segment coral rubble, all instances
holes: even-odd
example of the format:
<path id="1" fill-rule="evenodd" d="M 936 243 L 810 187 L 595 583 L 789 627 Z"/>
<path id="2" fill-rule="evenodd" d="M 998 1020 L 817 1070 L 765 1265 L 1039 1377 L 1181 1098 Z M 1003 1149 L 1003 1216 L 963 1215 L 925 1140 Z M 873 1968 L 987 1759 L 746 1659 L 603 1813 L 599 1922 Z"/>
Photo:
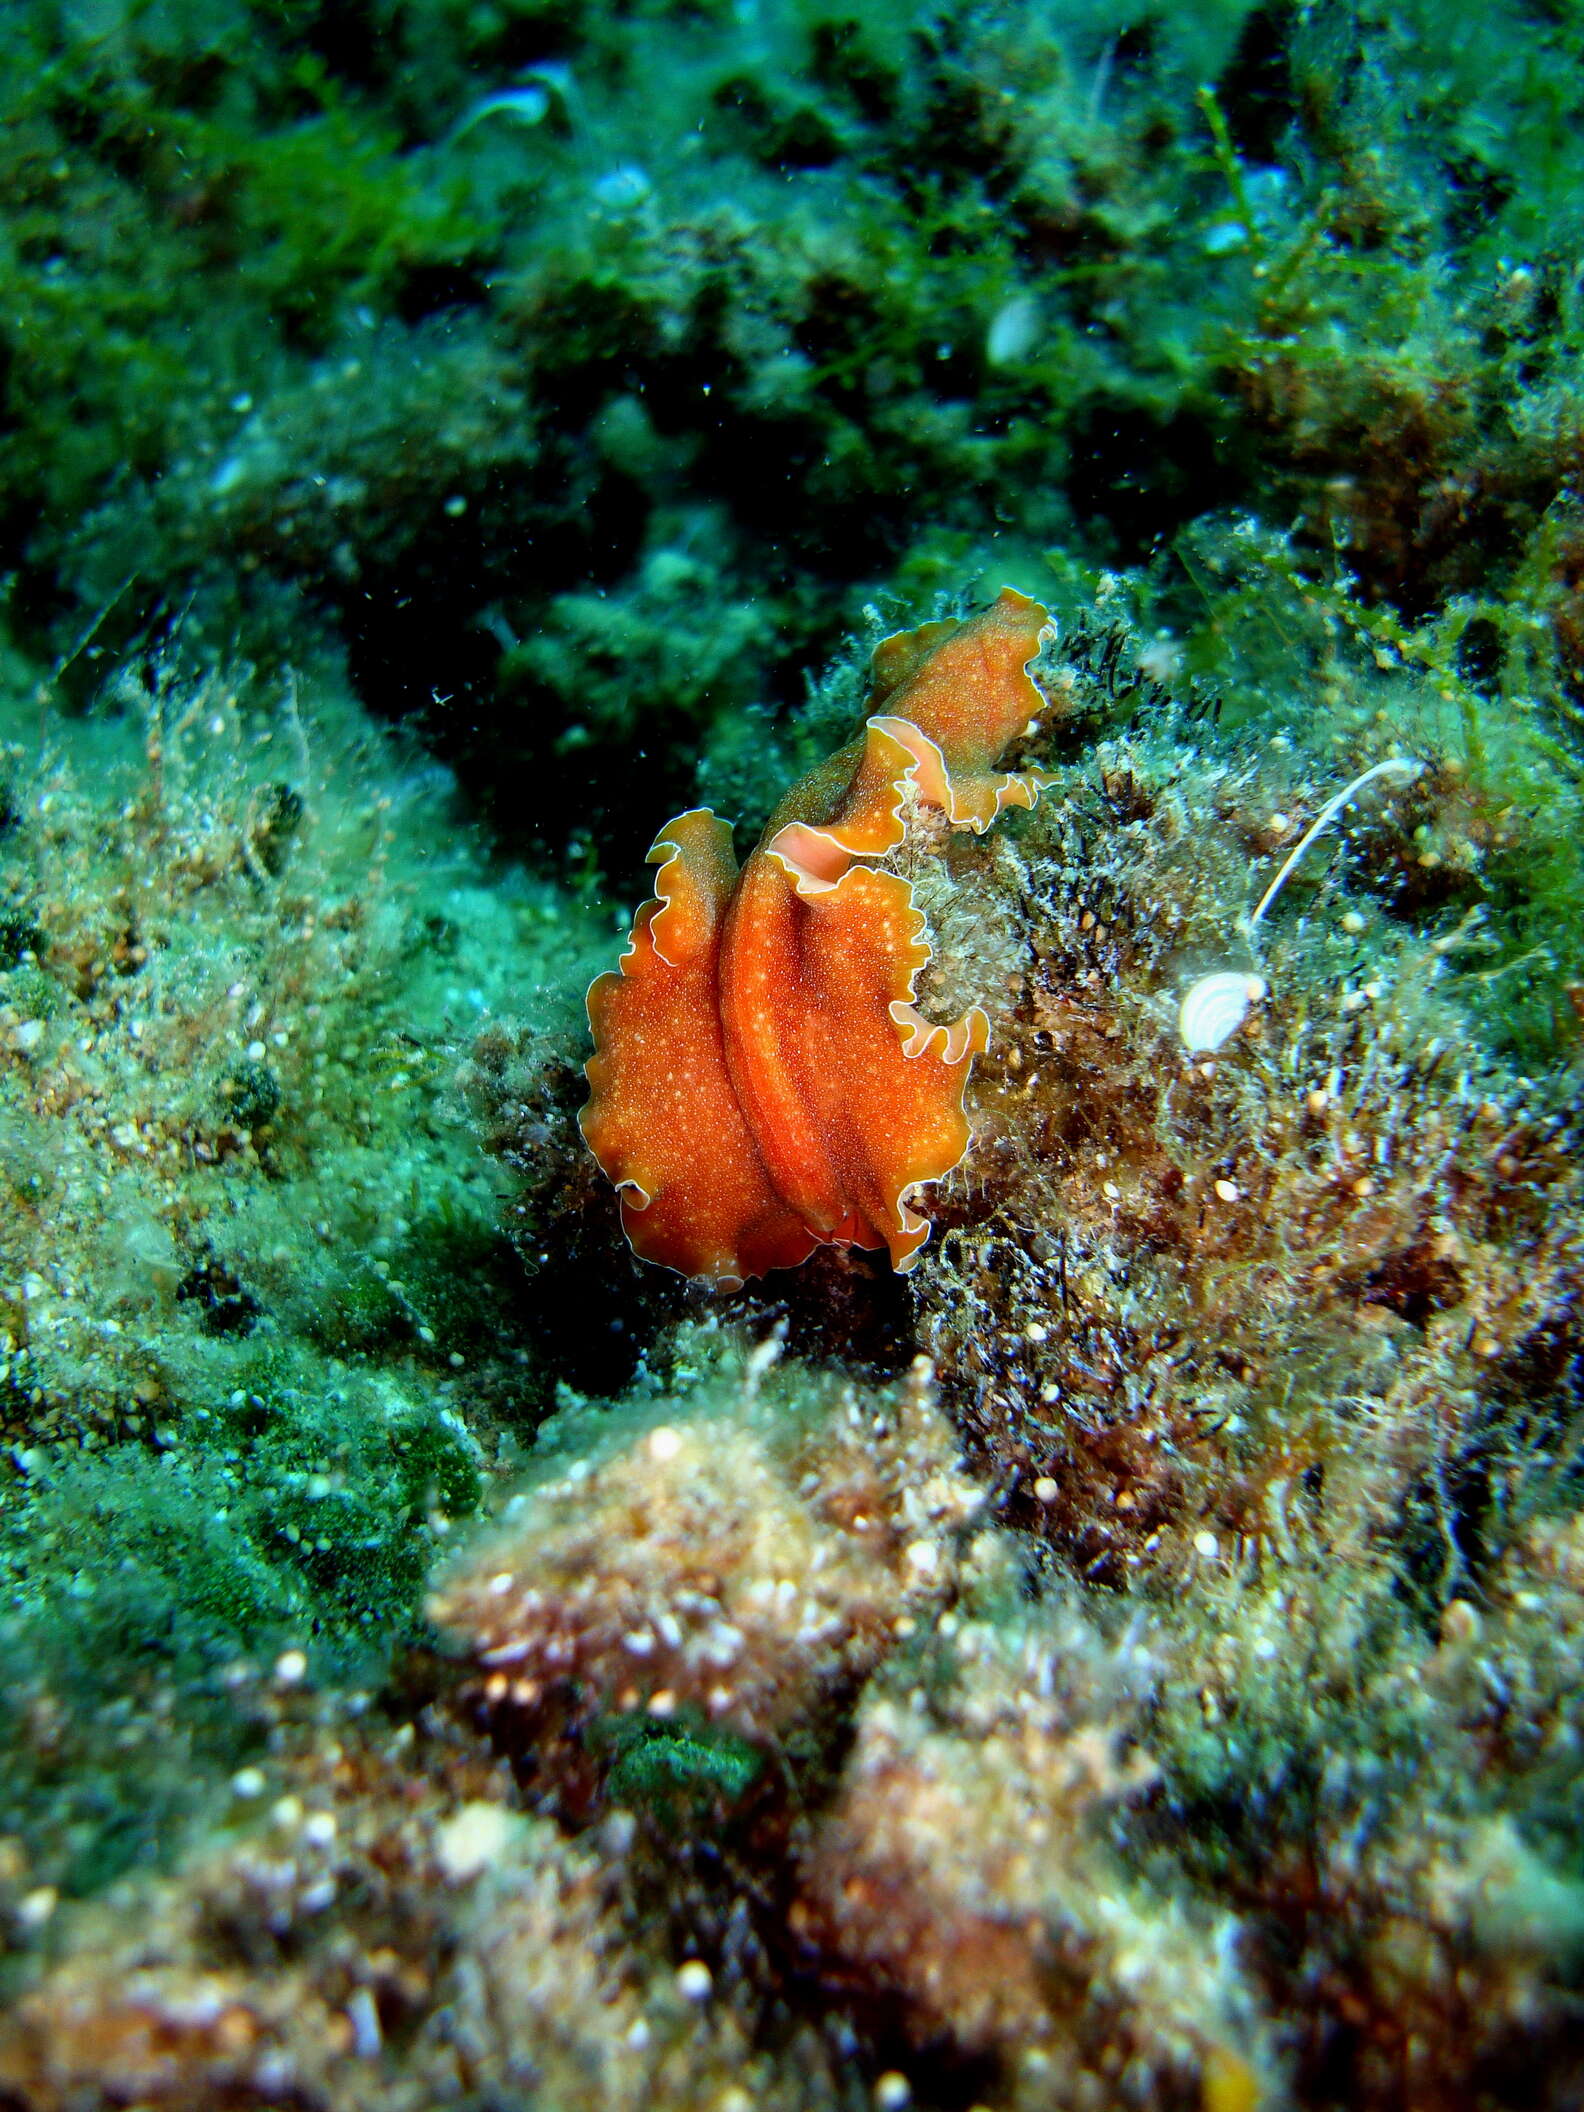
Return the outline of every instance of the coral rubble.
<path id="1" fill-rule="evenodd" d="M 891 1400 L 840 1387 L 822 1415 L 800 1389 L 775 1382 L 714 1414 L 700 1401 L 684 1419 L 648 1418 L 648 1428 L 586 1434 L 568 1462 L 553 1453 L 571 1441 L 557 1417 L 540 1437 L 553 1462 L 545 1478 L 512 1500 L 502 1524 L 442 1580 L 429 1608 L 436 1626 L 463 1636 L 475 1674 L 473 1705 L 531 1773 L 585 1764 L 566 1741 L 596 1718 L 638 1710 L 663 1721 L 682 1714 L 762 1745 L 776 1740 L 863 1679 L 952 1587 L 952 1533 L 971 1520 L 981 1499 L 957 1468 L 950 1432 L 934 1408 L 925 1367 Z"/>

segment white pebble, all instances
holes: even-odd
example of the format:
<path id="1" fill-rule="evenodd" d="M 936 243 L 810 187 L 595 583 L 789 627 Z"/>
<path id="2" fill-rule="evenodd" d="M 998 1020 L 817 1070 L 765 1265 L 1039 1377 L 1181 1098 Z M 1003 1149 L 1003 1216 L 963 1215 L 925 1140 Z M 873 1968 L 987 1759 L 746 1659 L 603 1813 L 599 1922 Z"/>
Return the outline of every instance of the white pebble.
<path id="1" fill-rule="evenodd" d="M 58 1903 L 57 1887 L 46 1885 L 30 1891 L 19 1900 L 15 1911 L 17 1921 L 23 1929 L 35 1929 L 43 1926 L 52 1916 Z"/>
<path id="2" fill-rule="evenodd" d="M 677 1990 L 684 2000 L 696 2004 L 702 2004 L 710 1998 L 713 1985 L 711 1971 L 701 1960 L 690 1960 L 679 1968 L 676 1978 Z"/>

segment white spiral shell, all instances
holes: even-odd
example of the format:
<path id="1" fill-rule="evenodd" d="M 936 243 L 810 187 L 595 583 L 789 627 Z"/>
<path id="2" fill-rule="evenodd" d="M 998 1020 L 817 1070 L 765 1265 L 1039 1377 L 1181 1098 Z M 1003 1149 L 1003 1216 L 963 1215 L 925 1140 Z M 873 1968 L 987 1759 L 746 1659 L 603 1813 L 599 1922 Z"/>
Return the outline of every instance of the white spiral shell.
<path id="1" fill-rule="evenodd" d="M 1220 1048 L 1241 1026 L 1251 1005 L 1265 998 L 1267 986 L 1261 977 L 1244 971 L 1222 970 L 1206 975 L 1195 982 L 1183 996 L 1178 1012 L 1178 1028 L 1181 1040 L 1190 1053 L 1212 1052 Z"/>

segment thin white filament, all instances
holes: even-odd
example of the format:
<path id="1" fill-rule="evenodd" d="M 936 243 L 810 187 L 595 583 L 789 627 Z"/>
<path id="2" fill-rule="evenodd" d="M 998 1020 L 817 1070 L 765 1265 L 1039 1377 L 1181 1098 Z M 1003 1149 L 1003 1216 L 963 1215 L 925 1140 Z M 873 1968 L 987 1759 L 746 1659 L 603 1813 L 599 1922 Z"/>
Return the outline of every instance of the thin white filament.
<path id="1" fill-rule="evenodd" d="M 1403 758 L 1388 758 L 1371 767 L 1327 801 L 1268 887 L 1254 911 L 1247 927 L 1251 938 L 1273 901 L 1296 866 L 1319 835 L 1360 790 L 1374 779 L 1386 773 L 1397 773 L 1409 778 L 1419 776 L 1422 766 L 1417 762 Z"/>

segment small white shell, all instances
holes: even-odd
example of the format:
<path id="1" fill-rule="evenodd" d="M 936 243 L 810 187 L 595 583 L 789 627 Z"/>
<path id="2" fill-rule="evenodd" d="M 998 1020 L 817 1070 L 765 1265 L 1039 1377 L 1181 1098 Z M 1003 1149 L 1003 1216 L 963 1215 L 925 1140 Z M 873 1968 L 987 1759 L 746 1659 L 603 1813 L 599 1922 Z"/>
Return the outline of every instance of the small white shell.
<path id="1" fill-rule="evenodd" d="M 1268 989 L 1262 978 L 1244 971 L 1222 970 L 1202 977 L 1187 990 L 1179 1007 L 1178 1028 L 1182 1043 L 1191 1054 L 1218 1050 L 1241 1026 L 1251 1005 L 1263 999 Z"/>

